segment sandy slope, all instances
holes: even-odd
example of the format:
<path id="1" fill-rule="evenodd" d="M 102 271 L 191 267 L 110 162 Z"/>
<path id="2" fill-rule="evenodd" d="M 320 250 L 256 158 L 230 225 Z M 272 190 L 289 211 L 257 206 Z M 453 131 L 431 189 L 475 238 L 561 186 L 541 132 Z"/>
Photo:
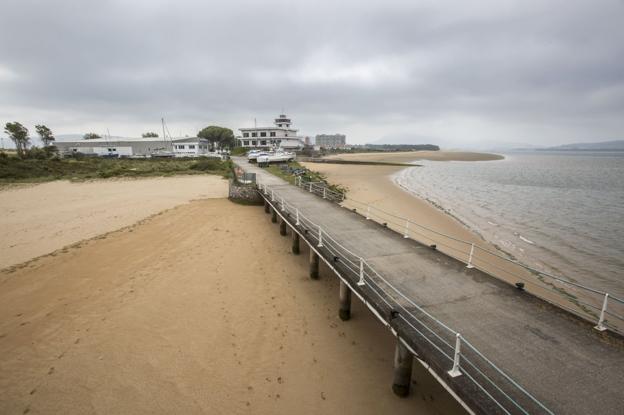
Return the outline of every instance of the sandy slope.
<path id="1" fill-rule="evenodd" d="M 354 300 L 353 319 L 345 323 L 337 318 L 337 279 L 325 272 L 317 282 L 307 277 L 307 247 L 299 257 L 289 253 L 290 238 L 279 237 L 278 229 L 260 207 L 242 207 L 221 199 L 194 202 L 177 207 L 139 224 L 38 259 L 19 269 L 0 271 L 0 413 L 126 414 L 179 413 L 242 414 L 344 413 L 379 414 L 457 413 L 457 406 L 420 367 L 416 367 L 416 394 L 404 400 L 391 394 L 393 338 L 358 301 Z"/>
<path id="2" fill-rule="evenodd" d="M 56 181 L 37 185 L 9 188 L 0 191 L 0 269 L 51 252 L 64 246 L 130 225 L 145 217 L 194 199 L 227 196 L 227 182 L 218 176 L 194 176 L 166 177 L 144 179 L 104 180 L 81 182 Z"/>

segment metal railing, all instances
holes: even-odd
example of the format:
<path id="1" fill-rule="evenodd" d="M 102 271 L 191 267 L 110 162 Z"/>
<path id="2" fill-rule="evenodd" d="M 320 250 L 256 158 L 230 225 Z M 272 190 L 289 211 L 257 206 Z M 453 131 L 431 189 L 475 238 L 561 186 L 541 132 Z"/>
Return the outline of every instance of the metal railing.
<path id="1" fill-rule="evenodd" d="M 535 295 L 584 319 L 596 322 L 595 328 L 600 331 L 610 330 L 624 335 L 624 300 L 603 290 L 593 288 L 535 268 L 475 243 L 457 238 L 421 224 L 414 220 L 380 209 L 372 204 L 359 201 L 327 188 L 323 182 L 309 182 L 299 176 L 295 183 L 303 189 L 353 210 L 368 219 L 380 223 L 410 239 L 429 245 L 436 245 L 436 249 L 466 264 L 467 268 L 476 268 L 489 274 L 497 276 L 521 288 L 525 288 Z"/>
<path id="2" fill-rule="evenodd" d="M 422 308 L 379 273 L 361 256 L 350 250 L 336 240 L 329 231 L 310 219 L 284 197 L 280 188 L 258 183 L 259 190 L 282 217 L 290 219 L 294 228 L 304 236 L 327 261 L 339 264 L 346 278 L 361 290 L 366 289 L 391 310 L 398 311 L 394 315 L 413 331 L 417 338 L 424 340 L 439 360 L 448 362 L 448 374 L 452 377 L 465 376 L 503 414 L 554 413 L 541 402 L 482 353 L 458 332 L 449 327 Z M 390 324 L 379 313 L 373 309 L 376 315 L 385 324 Z M 354 292 L 363 299 L 360 293 Z"/>

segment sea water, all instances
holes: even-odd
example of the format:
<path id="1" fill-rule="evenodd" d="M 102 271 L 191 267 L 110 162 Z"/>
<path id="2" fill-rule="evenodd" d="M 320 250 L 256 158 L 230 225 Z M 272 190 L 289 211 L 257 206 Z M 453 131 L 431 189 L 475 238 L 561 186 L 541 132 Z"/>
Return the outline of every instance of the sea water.
<path id="1" fill-rule="evenodd" d="M 416 161 L 424 166 L 405 169 L 395 175 L 394 181 L 406 190 L 426 199 L 452 215 L 486 239 L 526 264 L 608 292 L 624 298 L 624 152 L 513 152 L 505 154 L 505 160 L 477 162 L 454 162 Z"/>

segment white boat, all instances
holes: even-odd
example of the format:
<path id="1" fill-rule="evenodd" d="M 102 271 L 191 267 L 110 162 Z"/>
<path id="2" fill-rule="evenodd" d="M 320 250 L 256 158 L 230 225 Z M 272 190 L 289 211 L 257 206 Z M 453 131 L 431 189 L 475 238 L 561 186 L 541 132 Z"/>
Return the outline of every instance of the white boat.
<path id="1" fill-rule="evenodd" d="M 273 153 L 268 153 L 259 155 L 255 158 L 259 164 L 267 164 L 274 163 L 289 162 L 295 160 L 296 156 L 295 153 L 283 152 L 277 152 Z"/>
<path id="2" fill-rule="evenodd" d="M 257 157 L 260 155 L 264 155 L 269 154 L 268 152 L 261 150 L 252 150 L 247 153 L 247 155 L 248 161 L 252 162 L 257 160 Z"/>

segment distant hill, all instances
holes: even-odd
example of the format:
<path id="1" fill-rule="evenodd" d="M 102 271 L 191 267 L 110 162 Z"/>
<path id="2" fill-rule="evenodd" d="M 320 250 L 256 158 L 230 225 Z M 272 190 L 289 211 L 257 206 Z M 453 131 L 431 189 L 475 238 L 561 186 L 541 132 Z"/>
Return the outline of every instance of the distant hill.
<path id="1" fill-rule="evenodd" d="M 624 151 L 624 140 L 613 140 L 615 141 L 610 141 L 591 143 L 576 143 L 568 144 L 552 147 L 544 148 L 543 151 Z"/>

